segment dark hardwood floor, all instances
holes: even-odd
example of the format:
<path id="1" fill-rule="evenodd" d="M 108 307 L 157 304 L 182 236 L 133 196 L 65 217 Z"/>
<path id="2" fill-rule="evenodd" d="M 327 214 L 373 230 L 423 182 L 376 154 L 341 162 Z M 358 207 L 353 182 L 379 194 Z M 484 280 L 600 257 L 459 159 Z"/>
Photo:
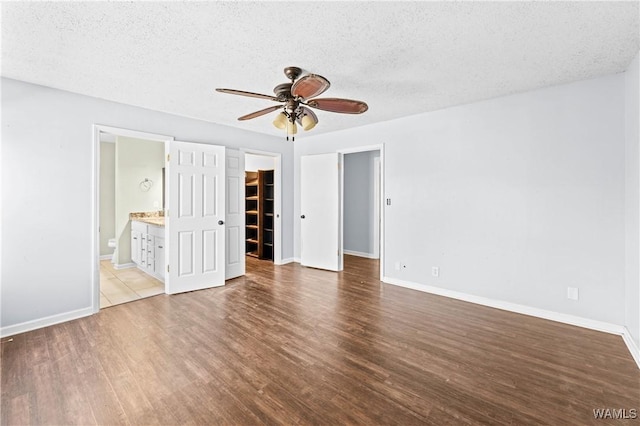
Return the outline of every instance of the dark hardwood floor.
<path id="1" fill-rule="evenodd" d="M 594 408 L 640 409 L 640 373 L 620 337 L 462 302 L 380 283 L 376 261 L 346 256 L 344 273 L 335 273 L 305 268 L 295 264 L 276 267 L 272 263 L 249 258 L 248 275 L 228 282 L 225 287 L 172 296 L 162 295 L 104 309 L 97 315 L 3 339 L 1 349 L 1 424 L 248 424 L 436 424 L 607 424 L 594 418 Z"/>

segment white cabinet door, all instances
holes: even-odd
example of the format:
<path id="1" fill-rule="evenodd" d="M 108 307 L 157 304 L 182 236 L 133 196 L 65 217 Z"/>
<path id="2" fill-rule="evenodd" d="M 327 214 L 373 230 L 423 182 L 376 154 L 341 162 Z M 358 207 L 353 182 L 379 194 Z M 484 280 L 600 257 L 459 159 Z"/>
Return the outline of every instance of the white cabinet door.
<path id="1" fill-rule="evenodd" d="M 225 148 L 220 146 L 173 141 L 170 144 L 170 156 L 168 165 L 169 211 L 166 219 L 169 248 L 169 272 L 165 279 L 167 292 L 171 294 L 196 290 L 224 285 L 225 281 Z"/>
<path id="2" fill-rule="evenodd" d="M 131 231 L 131 254 L 132 260 L 135 264 L 140 265 L 141 263 L 141 238 L 142 234 L 137 231 Z"/>
<path id="3" fill-rule="evenodd" d="M 158 276 L 164 279 L 165 273 L 165 266 L 164 268 L 165 262 L 164 239 L 159 237 L 155 237 L 155 241 L 154 260 L 155 261 L 154 268 L 154 273 Z"/>
<path id="4" fill-rule="evenodd" d="M 340 184 L 341 156 L 337 153 L 301 156 L 301 264 L 305 266 L 336 271 L 343 270 L 341 247 L 342 242 L 341 211 L 341 188 Z"/>

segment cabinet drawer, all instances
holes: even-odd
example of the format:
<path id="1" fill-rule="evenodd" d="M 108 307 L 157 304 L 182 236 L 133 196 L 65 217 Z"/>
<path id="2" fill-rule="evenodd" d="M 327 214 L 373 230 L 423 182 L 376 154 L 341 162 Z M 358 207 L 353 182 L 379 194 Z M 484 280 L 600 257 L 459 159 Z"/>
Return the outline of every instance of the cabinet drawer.
<path id="1" fill-rule="evenodd" d="M 134 231 L 140 232 L 144 234 L 148 234 L 147 229 L 148 225 L 142 222 L 136 221 L 132 221 L 131 224 L 131 230 Z"/>
<path id="2" fill-rule="evenodd" d="M 147 237 L 146 246 L 143 248 L 145 249 L 147 254 L 147 258 L 152 258 L 154 257 L 155 247 L 155 237 L 150 235 L 145 236 Z"/>
<path id="3" fill-rule="evenodd" d="M 164 233 L 165 233 L 164 227 L 151 225 L 148 225 L 148 234 L 151 235 L 159 237 L 164 237 Z"/>

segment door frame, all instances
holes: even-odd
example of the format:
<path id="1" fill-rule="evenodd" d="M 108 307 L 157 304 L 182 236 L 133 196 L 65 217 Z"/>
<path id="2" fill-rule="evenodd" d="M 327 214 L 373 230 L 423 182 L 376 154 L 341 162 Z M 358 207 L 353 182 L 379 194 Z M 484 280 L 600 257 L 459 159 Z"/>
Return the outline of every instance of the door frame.
<path id="1" fill-rule="evenodd" d="M 282 265 L 289 262 L 283 262 L 282 255 L 282 184 L 282 171 L 281 167 L 282 159 L 282 154 L 273 152 L 257 150 L 248 148 L 239 148 L 239 150 L 243 155 L 248 154 L 272 157 L 274 161 L 274 182 L 275 186 L 274 197 L 274 213 L 275 217 L 274 224 L 274 242 L 275 248 L 273 261 L 275 265 Z M 245 214 L 245 208 L 243 203 L 243 214 Z M 244 248 L 245 241 L 241 241 L 241 243 Z"/>
<path id="2" fill-rule="evenodd" d="M 92 246 L 91 254 L 92 272 L 91 289 L 92 309 L 93 313 L 99 312 L 100 308 L 100 237 L 99 233 L 100 219 L 100 132 L 113 134 L 119 136 L 148 140 L 165 143 L 165 153 L 168 148 L 170 143 L 175 137 L 103 125 L 93 123 L 92 128 L 93 146 L 93 151 L 92 155 L 93 159 L 92 176 L 93 185 L 92 190 L 93 207 L 91 224 Z M 168 184 L 165 190 L 165 206 L 167 205 L 168 199 Z M 168 263 L 168 256 L 165 256 L 165 263 Z M 168 249 L 168 241 L 165 241 L 165 245 Z"/>
<path id="3" fill-rule="evenodd" d="M 380 206 L 381 192 L 380 188 L 381 184 L 381 167 L 380 156 L 374 158 L 373 165 L 374 163 L 374 205 L 379 206 L 374 211 L 374 217 L 373 234 L 375 242 L 373 255 L 380 260 L 380 253 L 381 243 L 380 239 L 381 231 L 380 233 L 381 222 L 380 213 L 381 209 Z"/>
<path id="4" fill-rule="evenodd" d="M 380 170 L 379 175 L 378 212 L 380 225 L 379 230 L 379 265 L 380 281 L 384 276 L 384 256 L 385 252 L 384 248 L 385 224 L 384 196 L 385 192 L 385 168 L 384 166 L 385 144 L 380 144 L 355 147 L 338 150 L 336 152 L 342 155 L 363 152 L 379 151 L 380 155 L 379 166 Z M 340 179 L 341 193 L 340 227 L 343 228 L 344 216 L 344 160 L 341 170 L 341 177 Z M 344 252 L 343 241 L 341 240 L 340 252 L 342 257 Z"/>

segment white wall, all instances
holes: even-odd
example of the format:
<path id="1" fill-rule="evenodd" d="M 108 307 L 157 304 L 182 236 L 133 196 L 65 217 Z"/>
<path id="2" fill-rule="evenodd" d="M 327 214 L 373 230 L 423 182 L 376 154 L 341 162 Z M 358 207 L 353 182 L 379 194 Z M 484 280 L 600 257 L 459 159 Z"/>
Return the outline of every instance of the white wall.
<path id="1" fill-rule="evenodd" d="M 162 169 L 164 165 L 165 143 L 118 136 L 116 142 L 115 184 L 116 188 L 115 201 L 115 233 L 117 240 L 117 265 L 131 264 L 131 223 L 128 215 L 133 212 L 150 212 L 162 210 Z M 149 179 L 153 183 L 147 191 L 143 191 L 140 185 L 145 179 Z"/>
<path id="2" fill-rule="evenodd" d="M 625 325 L 629 331 L 637 350 L 640 346 L 640 229 L 639 225 L 640 217 L 640 175 L 639 171 L 640 155 L 640 55 L 636 55 L 625 74 L 625 126 L 626 142 L 625 187 L 626 191 L 625 220 L 626 227 L 625 234 L 626 238 L 625 279 L 626 283 L 625 308 Z M 636 359 L 640 364 L 640 352 Z"/>
<path id="3" fill-rule="evenodd" d="M 251 154 L 247 153 L 245 156 L 245 171 L 271 170 L 274 170 L 275 166 L 275 162 L 274 157 L 262 155 Z"/>
<path id="4" fill-rule="evenodd" d="M 392 206 L 385 206 L 385 275 L 393 280 L 431 286 L 457 292 L 613 324 L 623 325 L 624 316 L 624 170 L 624 74 L 618 74 L 509 96 L 324 135 L 301 137 L 295 141 L 295 183 L 299 183 L 299 156 L 306 154 L 328 152 L 363 145 L 385 144 L 386 197 L 392 198 Z M 580 288 L 580 301 L 567 300 L 567 285 Z M 299 222 L 296 218 L 295 254 L 299 257 Z M 394 270 L 396 261 L 406 262 L 406 270 Z M 432 277 L 431 266 L 440 266 L 440 277 Z M 299 205 L 296 201 L 295 217 L 299 217 Z"/>
<path id="5" fill-rule="evenodd" d="M 375 254 L 373 227 L 375 206 L 374 201 L 374 159 L 379 152 L 368 151 L 364 152 L 344 154 L 344 202 L 343 211 L 344 217 L 343 246 L 345 253 L 365 255 L 370 258 Z"/>
<path id="6" fill-rule="evenodd" d="M 291 168 L 293 146 L 279 138 L 93 98 L 9 79 L 2 78 L 2 157 L 0 166 L 2 177 L 2 249 L 0 333 L 5 335 L 91 313 L 92 271 L 93 227 L 93 135 L 92 124 L 98 124 L 172 136 L 179 140 L 282 153 L 283 211 L 283 258 L 293 257 L 292 240 L 293 172 Z"/>
<path id="7" fill-rule="evenodd" d="M 113 249 L 108 246 L 108 240 L 115 237 L 115 143 L 105 142 L 101 142 L 100 145 L 100 232 L 100 255 L 112 255 Z"/>

